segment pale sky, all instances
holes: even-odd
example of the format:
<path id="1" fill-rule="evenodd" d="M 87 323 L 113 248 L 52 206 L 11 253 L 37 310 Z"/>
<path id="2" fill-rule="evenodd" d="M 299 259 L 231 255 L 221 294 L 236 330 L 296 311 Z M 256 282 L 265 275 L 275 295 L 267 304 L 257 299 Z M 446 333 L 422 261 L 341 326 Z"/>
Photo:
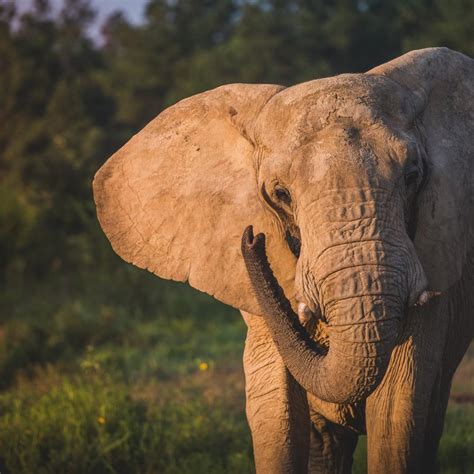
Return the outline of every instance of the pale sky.
<path id="1" fill-rule="evenodd" d="M 94 8 L 98 11 L 98 16 L 96 24 L 91 30 L 91 35 L 96 38 L 98 37 L 101 23 L 112 11 L 120 10 L 124 12 L 129 20 L 134 23 L 138 23 L 142 20 L 144 7 L 148 0 L 92 0 L 91 3 Z M 16 0 L 15 3 L 21 11 L 28 8 L 32 2 L 31 0 Z M 59 10 L 63 4 L 62 0 L 49 0 L 55 10 Z"/>

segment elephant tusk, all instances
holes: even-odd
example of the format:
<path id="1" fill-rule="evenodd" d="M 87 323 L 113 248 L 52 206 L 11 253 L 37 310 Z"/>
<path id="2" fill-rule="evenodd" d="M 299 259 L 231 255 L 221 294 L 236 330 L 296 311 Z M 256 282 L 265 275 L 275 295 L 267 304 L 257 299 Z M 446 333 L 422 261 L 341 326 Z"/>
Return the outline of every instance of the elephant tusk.
<path id="1" fill-rule="evenodd" d="M 418 299 L 418 300 L 415 304 L 415 306 L 422 306 L 429 302 L 432 298 L 441 295 L 441 292 L 431 291 L 426 290 L 421 293 L 421 294 Z"/>
<path id="2" fill-rule="evenodd" d="M 314 314 L 305 303 L 301 302 L 298 304 L 298 308 L 297 315 L 298 313 L 298 318 L 301 324 L 304 325 L 309 322 L 314 315 Z"/>

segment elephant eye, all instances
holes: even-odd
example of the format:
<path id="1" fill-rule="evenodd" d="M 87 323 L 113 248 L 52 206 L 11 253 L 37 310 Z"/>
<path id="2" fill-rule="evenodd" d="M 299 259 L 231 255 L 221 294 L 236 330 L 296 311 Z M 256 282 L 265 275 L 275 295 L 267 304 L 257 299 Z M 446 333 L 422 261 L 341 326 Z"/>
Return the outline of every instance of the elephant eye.
<path id="1" fill-rule="evenodd" d="M 407 188 L 417 183 L 419 175 L 417 170 L 411 170 L 405 174 L 405 184 Z"/>
<path id="2" fill-rule="evenodd" d="M 281 202 L 289 206 L 290 206 L 292 201 L 291 198 L 289 191 L 287 189 L 280 185 L 276 185 L 274 189 L 273 194 L 276 200 Z"/>

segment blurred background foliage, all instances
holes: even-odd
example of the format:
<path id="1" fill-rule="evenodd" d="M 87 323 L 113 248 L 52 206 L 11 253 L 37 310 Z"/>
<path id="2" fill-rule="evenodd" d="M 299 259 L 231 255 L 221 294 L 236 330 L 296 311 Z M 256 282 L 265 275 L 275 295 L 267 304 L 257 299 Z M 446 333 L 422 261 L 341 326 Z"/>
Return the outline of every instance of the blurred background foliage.
<path id="1" fill-rule="evenodd" d="M 361 72 L 415 48 L 443 45 L 474 56 L 474 10 L 469 0 L 148 0 L 142 24 L 131 24 L 120 11 L 110 16 L 102 27 L 102 39 L 88 37 L 88 28 L 95 18 L 94 4 L 86 0 L 65 0 L 61 12 L 53 14 L 48 0 L 34 0 L 29 11 L 18 12 L 13 1 L 0 0 L 0 285 L 0 471 L 9 472 L 251 472 L 253 465 L 249 433 L 245 423 L 241 356 L 246 330 L 236 312 L 182 285 L 164 282 L 123 263 L 113 252 L 97 224 L 91 190 L 92 175 L 109 156 L 160 111 L 184 97 L 228 82 L 265 82 L 285 85 L 344 72 Z M 474 420 L 473 405 L 454 405 L 450 410 L 441 461 L 445 472 L 472 472 L 474 468 L 473 431 L 465 427 Z M 474 362 L 470 356 L 460 370 L 453 392 L 473 394 Z M 357 472 L 364 472 L 363 451 L 359 452 Z"/>
<path id="2" fill-rule="evenodd" d="M 189 95 L 229 82 L 263 82 L 287 85 L 314 78 L 346 72 L 361 72 L 411 49 L 442 44 L 467 54 L 474 55 L 473 10 L 468 0 L 324 0 L 278 0 L 256 1 L 224 0 L 152 0 L 147 4 L 142 25 L 131 25 L 120 11 L 111 15 L 103 26 L 102 42 L 93 41 L 85 34 L 95 15 L 92 3 L 84 0 L 66 0 L 60 14 L 53 16 L 48 0 L 34 0 L 32 10 L 18 14 L 13 3 L 2 0 L 0 4 L 0 115 L 2 119 L 0 133 L 0 217 L 0 278 L 7 287 L 31 283 L 52 276 L 101 269 L 106 265 L 121 266 L 98 231 L 91 194 L 91 181 L 94 173 L 107 157 L 164 108 Z"/>

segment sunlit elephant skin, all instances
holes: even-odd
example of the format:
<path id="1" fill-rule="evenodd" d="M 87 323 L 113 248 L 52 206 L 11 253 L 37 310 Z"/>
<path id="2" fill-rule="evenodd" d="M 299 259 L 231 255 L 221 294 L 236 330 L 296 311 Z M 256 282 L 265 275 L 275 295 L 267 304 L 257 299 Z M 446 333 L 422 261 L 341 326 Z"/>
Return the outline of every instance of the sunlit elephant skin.
<path id="1" fill-rule="evenodd" d="M 103 165 L 94 179 L 94 194 L 100 224 L 115 250 L 122 258 L 163 278 L 185 282 L 240 310 L 248 327 L 244 358 L 248 418 L 253 440 L 256 465 L 258 473 L 350 473 L 358 434 L 367 434 L 369 473 L 436 473 L 436 454 L 442 430 L 452 376 L 472 339 L 474 324 L 474 60 L 443 47 L 414 51 L 363 74 L 347 74 L 292 86 L 231 84 L 188 98 L 161 113 Z"/>

